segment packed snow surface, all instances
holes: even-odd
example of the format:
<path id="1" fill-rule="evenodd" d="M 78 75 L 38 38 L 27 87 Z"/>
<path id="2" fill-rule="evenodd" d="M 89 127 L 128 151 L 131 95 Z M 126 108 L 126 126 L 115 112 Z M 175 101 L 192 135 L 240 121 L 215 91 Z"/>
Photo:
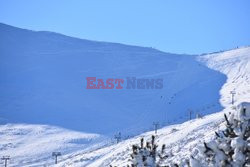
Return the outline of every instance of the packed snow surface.
<path id="1" fill-rule="evenodd" d="M 210 54 L 205 56 L 200 57 L 200 60 L 205 62 L 207 66 L 211 68 L 219 71 L 227 76 L 227 80 L 220 91 L 221 96 L 220 100 L 221 104 L 225 107 L 231 104 L 232 98 L 231 99 L 232 94 L 229 92 L 233 91 L 236 93 L 235 96 L 235 103 L 236 105 L 240 103 L 245 101 L 248 102 L 250 101 L 250 62 L 250 47 L 245 47 L 237 49 L 228 51 L 221 53 Z"/>

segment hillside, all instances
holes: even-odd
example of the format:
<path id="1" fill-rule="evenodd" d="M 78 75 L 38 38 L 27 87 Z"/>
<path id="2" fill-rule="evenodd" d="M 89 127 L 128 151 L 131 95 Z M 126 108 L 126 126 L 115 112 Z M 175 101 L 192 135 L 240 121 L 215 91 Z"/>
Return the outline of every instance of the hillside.
<path id="1" fill-rule="evenodd" d="M 0 126 L 0 157 L 6 156 L 10 156 L 11 158 L 10 162 L 11 166 L 34 166 L 40 166 L 41 162 L 47 164 L 54 164 L 54 160 L 52 158 L 52 152 L 58 151 L 64 154 L 70 154 L 74 153 L 79 150 L 87 151 L 90 146 L 92 150 L 101 147 L 107 144 L 105 137 L 95 134 L 90 134 L 73 131 L 57 127 L 46 125 L 19 124 L 18 124 L 8 124 Z M 1 160 L 0 164 L 4 163 Z"/>
<path id="2" fill-rule="evenodd" d="M 250 47 L 241 48 L 223 52 L 198 56 L 194 55 L 183 55 L 166 53 L 150 48 L 103 42 L 84 40 L 49 32 L 38 32 L 16 28 L 0 23 L 0 124 L 0 142 L 0 156 L 11 155 L 11 166 L 51 166 L 55 162 L 50 153 L 60 151 L 63 155 L 59 157 L 59 166 L 63 167 L 102 166 L 115 165 L 122 166 L 127 164 L 132 144 L 138 143 L 141 137 L 148 139 L 154 133 L 152 123 L 159 122 L 162 128 L 157 132 L 157 141 L 160 145 L 166 143 L 167 149 L 178 155 L 171 160 L 178 161 L 188 156 L 192 149 L 204 140 L 212 140 L 215 130 L 222 128 L 223 113 L 231 111 L 231 96 L 230 91 L 235 90 L 235 106 L 243 101 L 250 102 L 249 74 L 250 70 Z M 124 78 L 128 77 L 145 78 L 160 78 L 164 80 L 163 89 L 152 89 L 92 90 L 86 89 L 86 77 L 109 78 Z M 113 135 L 121 131 L 123 141 L 115 145 Z M 202 115 L 203 119 L 195 119 L 196 114 Z M 190 115 L 190 110 L 192 120 L 188 122 Z"/>
<path id="3" fill-rule="evenodd" d="M 220 112 L 206 116 L 202 118 L 196 119 L 180 124 L 165 127 L 159 130 L 157 136 L 156 142 L 160 145 L 165 144 L 168 151 L 172 151 L 175 156 L 169 159 L 173 162 L 180 162 L 189 157 L 194 148 L 203 143 L 203 141 L 211 141 L 214 137 L 214 131 L 224 128 L 225 124 L 221 122 L 224 120 L 223 115 L 224 113 L 235 112 L 232 108 L 230 90 L 236 90 L 235 101 L 235 106 L 243 102 L 250 102 L 250 85 L 248 77 L 250 69 L 250 47 L 246 47 L 214 54 L 205 55 L 198 57 L 198 60 L 209 66 L 211 68 L 222 72 L 227 75 L 227 80 L 220 91 L 221 95 L 221 102 L 225 108 L 225 109 Z M 86 166 L 92 167 L 113 165 L 122 166 L 129 164 L 130 154 L 132 151 L 132 144 L 139 144 L 141 136 L 149 140 L 154 131 L 150 132 L 147 132 L 130 139 L 114 145 L 79 155 L 77 155 L 71 159 L 66 159 L 56 166 L 64 167 L 69 166 L 75 167 Z"/>
<path id="4" fill-rule="evenodd" d="M 196 55 L 184 55 L 165 53 L 152 48 L 132 46 L 127 45 L 78 39 L 51 32 L 37 32 L 0 24 L 0 118 L 0 122 L 5 123 L 43 124 L 57 126 L 87 133 L 96 133 L 111 136 L 120 131 L 124 136 L 133 135 L 153 129 L 152 122 L 158 122 L 164 126 L 182 122 L 188 120 L 190 110 L 192 110 L 193 116 L 197 113 L 204 115 L 218 111 L 223 108 L 219 103 L 219 91 L 226 79 L 225 75 L 215 71 L 196 61 Z M 163 89 L 150 89 L 92 90 L 86 89 L 86 77 L 109 78 L 122 78 L 131 77 L 151 79 L 163 79 Z"/>

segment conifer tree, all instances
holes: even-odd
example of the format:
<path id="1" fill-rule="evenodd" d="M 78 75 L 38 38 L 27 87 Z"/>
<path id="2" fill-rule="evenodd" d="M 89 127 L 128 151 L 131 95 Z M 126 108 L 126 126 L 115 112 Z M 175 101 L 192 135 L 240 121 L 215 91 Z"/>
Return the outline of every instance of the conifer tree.
<path id="1" fill-rule="evenodd" d="M 132 162 L 131 167 L 167 167 L 170 165 L 166 165 L 166 160 L 172 155 L 166 151 L 166 146 L 164 145 L 163 144 L 160 150 L 157 150 L 158 146 L 155 141 L 155 137 L 154 134 L 151 138 L 151 141 L 145 143 L 144 140 L 144 138 L 141 138 L 140 143 L 140 145 L 133 145 L 132 148 L 131 160 L 130 161 Z M 179 165 L 174 165 L 177 166 Z"/>
<path id="2" fill-rule="evenodd" d="M 225 129 L 217 132 L 215 132 L 215 140 L 208 142 L 204 142 L 204 146 L 199 148 L 199 152 L 195 159 L 192 155 L 190 161 L 190 167 L 202 166 L 225 167 L 239 167 L 250 166 L 250 111 L 247 112 L 246 108 L 242 107 L 239 111 L 234 114 L 230 114 L 229 117 L 225 114 L 224 116 L 225 122 Z"/>

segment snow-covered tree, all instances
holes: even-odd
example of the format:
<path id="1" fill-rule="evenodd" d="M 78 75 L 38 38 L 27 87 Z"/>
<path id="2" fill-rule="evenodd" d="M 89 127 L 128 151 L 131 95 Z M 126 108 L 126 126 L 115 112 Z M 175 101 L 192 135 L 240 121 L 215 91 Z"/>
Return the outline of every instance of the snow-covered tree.
<path id="1" fill-rule="evenodd" d="M 131 166 L 134 167 L 146 167 L 144 166 L 152 167 L 156 167 L 156 150 L 157 146 L 155 143 L 155 136 L 152 136 L 151 140 L 150 142 L 146 142 L 146 145 L 144 145 L 144 140 L 145 139 L 141 138 L 140 145 L 133 145 L 132 148 L 131 160 L 132 164 Z"/>
<path id="2" fill-rule="evenodd" d="M 232 113 L 228 116 L 226 114 L 224 115 L 225 119 L 225 129 L 215 133 L 215 140 L 208 142 L 204 142 L 204 147 L 198 147 L 198 152 L 195 156 L 191 156 L 190 161 L 190 166 L 193 167 L 203 166 L 224 167 L 239 167 L 250 166 L 250 108 L 247 109 L 244 105 L 240 105 L 242 106 L 236 111 Z"/>
<path id="3" fill-rule="evenodd" d="M 152 136 L 151 141 L 144 143 L 144 139 L 142 138 L 141 137 L 140 145 L 133 145 L 132 148 L 132 152 L 130 161 L 132 162 L 131 167 L 167 167 L 171 165 L 166 165 L 166 161 L 171 155 L 172 157 L 172 153 L 168 153 L 166 150 L 166 146 L 164 145 L 162 145 L 161 149 L 158 150 L 158 145 L 156 145 L 155 140 L 155 136 Z M 179 165 L 174 165 L 177 166 Z"/>

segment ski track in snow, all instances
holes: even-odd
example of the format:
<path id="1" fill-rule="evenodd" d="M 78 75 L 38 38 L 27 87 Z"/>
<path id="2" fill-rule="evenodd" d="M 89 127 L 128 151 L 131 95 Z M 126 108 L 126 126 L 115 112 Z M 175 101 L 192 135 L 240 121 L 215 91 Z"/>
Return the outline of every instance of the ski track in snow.
<path id="1" fill-rule="evenodd" d="M 221 53 L 212 54 L 200 57 L 199 60 L 203 62 L 209 67 L 213 69 L 218 70 L 228 76 L 227 81 L 223 86 L 220 92 L 221 96 L 220 102 L 224 107 L 228 106 L 231 102 L 231 96 L 230 91 L 234 91 L 236 92 L 235 97 L 235 104 L 239 104 L 241 102 L 246 101 L 250 101 L 250 95 L 249 97 L 250 89 L 250 84 L 249 80 L 250 74 L 250 47 L 243 47 L 245 48 L 241 48 Z"/>

